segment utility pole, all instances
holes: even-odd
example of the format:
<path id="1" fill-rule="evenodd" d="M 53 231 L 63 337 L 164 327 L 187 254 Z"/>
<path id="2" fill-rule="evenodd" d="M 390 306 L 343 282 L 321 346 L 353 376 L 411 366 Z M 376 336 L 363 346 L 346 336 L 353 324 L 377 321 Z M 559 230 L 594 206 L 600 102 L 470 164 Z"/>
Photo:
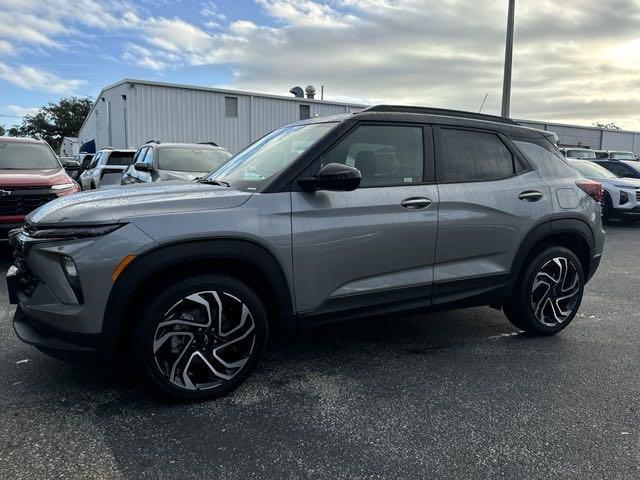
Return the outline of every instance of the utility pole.
<path id="1" fill-rule="evenodd" d="M 502 101 L 502 107 L 501 116 L 508 118 L 510 115 L 510 104 L 511 88 L 512 68 L 513 46 L 514 28 L 515 6 L 515 0 L 509 0 L 508 17 L 506 41 L 504 71 Z"/>

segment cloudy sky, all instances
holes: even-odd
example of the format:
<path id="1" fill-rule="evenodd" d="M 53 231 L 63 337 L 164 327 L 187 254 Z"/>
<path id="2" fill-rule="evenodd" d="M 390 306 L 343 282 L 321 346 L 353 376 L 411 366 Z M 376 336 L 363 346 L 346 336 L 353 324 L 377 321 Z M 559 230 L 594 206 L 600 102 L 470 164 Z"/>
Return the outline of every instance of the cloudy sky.
<path id="1" fill-rule="evenodd" d="M 126 77 L 232 88 L 288 95 L 287 90 L 294 85 L 325 85 L 326 98 L 367 103 L 390 102 L 444 107 L 477 111 L 486 93 L 485 113 L 499 113 L 507 0 L 218 0 L 208 1 L 152 0 L 0 0 L 0 124 L 18 123 L 20 115 L 62 96 L 81 95 L 96 96 L 102 87 Z M 612 121 L 627 129 L 640 129 L 640 0 L 517 0 L 513 81 L 512 116 L 519 118 L 586 124 Z"/>

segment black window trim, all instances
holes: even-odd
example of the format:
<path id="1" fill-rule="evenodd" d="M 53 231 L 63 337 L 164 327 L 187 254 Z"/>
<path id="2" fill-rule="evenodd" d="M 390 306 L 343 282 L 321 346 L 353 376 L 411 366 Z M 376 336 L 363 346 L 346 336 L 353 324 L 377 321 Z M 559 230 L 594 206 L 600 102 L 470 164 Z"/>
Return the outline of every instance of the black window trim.
<path id="1" fill-rule="evenodd" d="M 530 163 L 511 141 L 508 137 L 498 130 L 487 128 L 472 127 L 452 124 L 441 124 L 437 125 L 433 125 L 435 156 L 435 183 L 440 185 L 468 183 L 489 182 L 499 181 L 513 178 L 532 171 L 534 171 Z M 441 158 L 444 158 L 444 150 L 441 130 L 456 130 L 469 131 L 488 134 L 493 134 L 499 138 L 512 156 L 513 173 L 510 175 L 489 179 L 447 180 L 443 180 L 438 177 L 438 165 Z M 524 167 L 519 171 L 517 167 L 517 161 Z"/>
<path id="2" fill-rule="evenodd" d="M 362 126 L 393 126 L 416 127 L 421 129 L 423 142 L 423 177 L 422 182 L 393 184 L 387 185 L 376 185 L 360 187 L 356 190 L 374 188 L 391 188 L 428 185 L 435 185 L 435 145 L 433 133 L 434 128 L 434 124 L 415 122 L 396 122 L 368 120 L 364 121 L 355 121 L 352 126 L 343 132 L 331 142 L 319 153 L 312 158 L 307 164 L 303 170 L 290 184 L 290 191 L 303 191 L 299 186 L 297 182 L 298 179 L 310 176 L 314 173 L 312 170 L 317 162 L 330 151 L 340 142 L 357 129 Z M 431 179 L 427 178 L 427 172 L 431 172 Z M 432 169 L 427 169 L 430 164 Z"/>

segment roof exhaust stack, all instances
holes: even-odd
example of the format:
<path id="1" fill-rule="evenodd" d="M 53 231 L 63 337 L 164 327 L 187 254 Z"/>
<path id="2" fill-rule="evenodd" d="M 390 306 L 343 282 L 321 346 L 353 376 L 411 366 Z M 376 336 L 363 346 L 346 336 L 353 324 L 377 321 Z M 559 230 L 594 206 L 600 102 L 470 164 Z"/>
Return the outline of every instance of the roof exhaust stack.
<path id="1" fill-rule="evenodd" d="M 314 99 L 316 92 L 316 90 L 314 86 L 310 85 L 305 88 L 305 90 L 307 99 Z"/>
<path id="2" fill-rule="evenodd" d="M 301 87 L 297 86 L 294 86 L 288 91 L 292 94 L 297 98 L 304 98 L 304 92 Z"/>

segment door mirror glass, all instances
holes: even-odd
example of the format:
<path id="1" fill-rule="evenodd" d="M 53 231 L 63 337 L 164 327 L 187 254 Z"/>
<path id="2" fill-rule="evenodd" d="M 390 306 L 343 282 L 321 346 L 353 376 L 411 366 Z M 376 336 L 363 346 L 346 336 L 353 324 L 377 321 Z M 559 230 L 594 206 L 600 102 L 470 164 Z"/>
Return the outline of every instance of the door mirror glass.
<path id="1" fill-rule="evenodd" d="M 143 162 L 136 162 L 134 165 L 135 170 L 143 172 L 150 172 L 152 169 L 151 165 L 148 164 Z"/>
<path id="2" fill-rule="evenodd" d="M 66 171 L 78 171 L 80 168 L 80 163 L 75 160 L 66 160 L 64 161 L 63 162 L 63 167 L 64 167 Z"/>
<path id="3" fill-rule="evenodd" d="M 359 170 L 353 167 L 344 164 L 330 163 L 320 169 L 315 176 L 298 180 L 299 185 L 306 191 L 328 190 L 333 191 L 351 191 L 357 189 L 361 181 L 361 174 Z"/>

